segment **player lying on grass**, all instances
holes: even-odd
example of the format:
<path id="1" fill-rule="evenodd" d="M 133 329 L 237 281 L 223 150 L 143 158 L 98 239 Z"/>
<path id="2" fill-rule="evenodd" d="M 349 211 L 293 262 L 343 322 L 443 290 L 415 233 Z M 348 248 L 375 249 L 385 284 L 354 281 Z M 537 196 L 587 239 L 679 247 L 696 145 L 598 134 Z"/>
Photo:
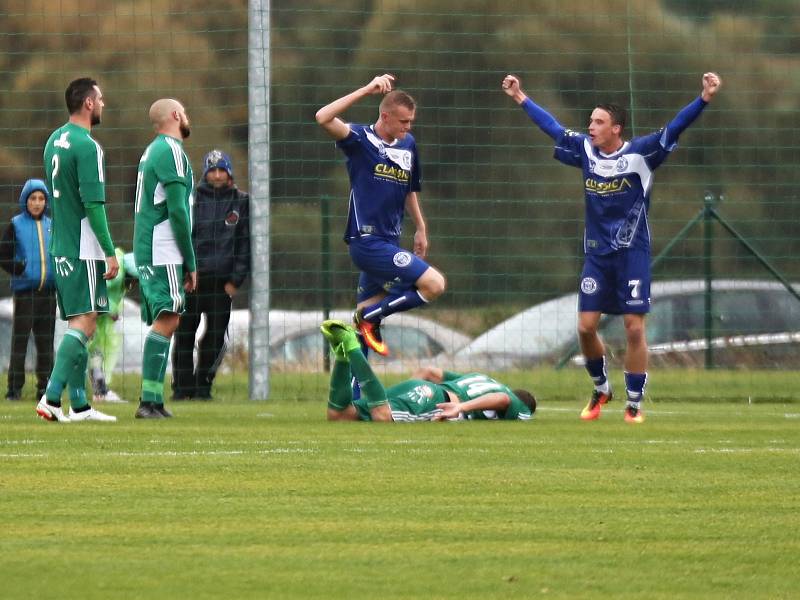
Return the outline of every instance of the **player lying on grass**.
<path id="1" fill-rule="evenodd" d="M 525 390 L 513 390 L 486 375 L 478 373 L 459 374 L 432 367 L 422 368 L 415 373 L 413 378 L 385 389 L 365 359 L 354 328 L 340 321 L 329 320 L 322 323 L 321 330 L 333 350 L 335 360 L 332 370 L 327 415 L 328 420 L 399 421 L 427 421 L 472 419 L 485 420 L 531 420 L 536 409 L 536 402 L 532 394 Z M 360 384 L 361 396 L 354 401 L 350 378 L 352 373 Z"/>

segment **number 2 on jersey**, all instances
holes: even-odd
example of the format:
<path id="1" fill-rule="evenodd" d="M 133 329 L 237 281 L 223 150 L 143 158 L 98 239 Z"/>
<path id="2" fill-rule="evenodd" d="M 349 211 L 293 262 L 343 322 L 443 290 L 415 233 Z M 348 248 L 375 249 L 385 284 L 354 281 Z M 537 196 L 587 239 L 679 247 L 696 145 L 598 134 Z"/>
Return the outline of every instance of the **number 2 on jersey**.
<path id="1" fill-rule="evenodd" d="M 57 176 L 59 169 L 59 158 L 58 154 L 54 154 L 51 161 L 53 168 L 51 179 L 51 186 L 53 194 L 53 198 L 59 198 L 60 194 L 59 190 L 55 186 L 55 180 Z"/>

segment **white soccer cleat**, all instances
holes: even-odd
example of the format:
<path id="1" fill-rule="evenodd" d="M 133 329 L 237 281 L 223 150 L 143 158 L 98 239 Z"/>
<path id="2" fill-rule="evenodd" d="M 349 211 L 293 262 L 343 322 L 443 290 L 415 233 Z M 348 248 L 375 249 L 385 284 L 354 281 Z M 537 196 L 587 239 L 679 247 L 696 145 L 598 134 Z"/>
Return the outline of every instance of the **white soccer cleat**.
<path id="1" fill-rule="evenodd" d="M 43 419 L 50 421 L 65 423 L 71 422 L 69 417 L 63 414 L 61 407 L 58 407 L 47 404 L 46 400 L 46 396 L 42 396 L 36 407 L 37 414 Z"/>
<path id="2" fill-rule="evenodd" d="M 117 393 L 110 389 L 108 389 L 105 395 L 99 398 L 95 395 L 95 400 L 104 401 L 102 402 L 119 404 L 124 403 L 128 403 L 128 401 L 121 398 Z"/>
<path id="3" fill-rule="evenodd" d="M 108 415 L 90 407 L 87 411 L 76 412 L 70 409 L 69 418 L 71 422 L 87 421 L 110 422 L 117 422 L 117 417 L 112 415 Z"/>

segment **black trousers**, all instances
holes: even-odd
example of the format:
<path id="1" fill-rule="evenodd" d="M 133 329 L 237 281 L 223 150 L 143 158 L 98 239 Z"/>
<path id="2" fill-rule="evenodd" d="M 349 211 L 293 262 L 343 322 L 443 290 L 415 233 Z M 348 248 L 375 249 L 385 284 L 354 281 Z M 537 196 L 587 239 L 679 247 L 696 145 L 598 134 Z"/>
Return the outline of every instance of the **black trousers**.
<path id="1" fill-rule="evenodd" d="M 194 293 L 186 295 L 186 308 L 174 336 L 174 345 L 172 361 L 173 376 L 172 385 L 174 393 L 192 396 L 210 394 L 211 386 L 225 351 L 225 337 L 230 317 L 232 301 L 223 288 L 227 280 L 198 274 L 198 288 Z M 198 361 L 195 369 L 193 354 L 195 343 L 195 336 L 203 313 L 206 317 L 206 330 L 198 345 Z"/>
<path id="2" fill-rule="evenodd" d="M 36 355 L 37 394 L 41 395 L 45 390 L 53 365 L 54 355 L 53 351 L 56 303 L 55 290 L 44 290 L 40 292 L 31 289 L 30 291 L 16 292 L 13 297 L 14 314 L 13 319 L 11 349 L 8 371 L 8 395 L 19 395 L 25 383 L 25 360 L 29 337 L 33 333 Z"/>

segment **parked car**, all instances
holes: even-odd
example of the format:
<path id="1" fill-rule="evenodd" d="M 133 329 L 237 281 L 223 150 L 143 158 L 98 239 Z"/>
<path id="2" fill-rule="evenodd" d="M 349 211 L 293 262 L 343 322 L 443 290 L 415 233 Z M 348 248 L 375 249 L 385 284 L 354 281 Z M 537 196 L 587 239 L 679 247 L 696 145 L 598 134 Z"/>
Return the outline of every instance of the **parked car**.
<path id="1" fill-rule="evenodd" d="M 422 362 L 429 362 L 435 357 L 443 354 L 450 355 L 468 343 L 470 338 L 464 334 L 425 318 L 410 314 L 396 314 L 387 319 L 381 328 L 392 353 L 387 358 L 371 353 L 370 362 L 392 370 L 406 370 Z M 270 360 L 271 367 L 277 370 L 321 370 L 326 346 L 318 328 L 324 318 L 322 311 L 271 310 L 269 316 Z M 140 372 L 143 343 L 150 328 L 141 320 L 139 304 L 125 297 L 121 314 L 116 326 L 123 336 L 117 371 Z M 220 369 L 240 371 L 247 368 L 250 314 L 249 310 L 233 310 L 228 330 L 228 351 Z M 11 298 L 2 298 L 0 304 L 0 339 L 11 340 L 13 303 Z M 8 365 L 10 343 L 0 345 L 0 371 Z M 339 319 L 349 322 L 352 316 L 351 310 L 334 310 L 327 318 Z M 25 369 L 31 371 L 35 365 L 33 343 L 30 339 Z M 66 328 L 66 322 L 57 319 L 55 341 L 57 348 Z M 203 319 L 197 335 L 202 335 L 205 325 Z"/>
<path id="2" fill-rule="evenodd" d="M 412 313 L 399 313 L 386 319 L 380 329 L 390 349 L 390 356 L 384 357 L 370 352 L 370 363 L 392 370 L 407 370 L 423 362 L 430 362 L 439 355 L 451 355 L 469 342 L 470 338 L 462 333 Z M 322 368 L 324 356 L 329 350 L 319 331 L 319 326 L 324 318 L 322 311 L 295 311 L 271 310 L 269 317 L 270 339 L 270 365 L 277 370 L 318 370 Z M 351 322 L 352 310 L 336 310 L 331 312 L 328 318 Z M 247 324 L 242 323 L 234 328 L 242 332 L 247 332 Z"/>
<path id="3" fill-rule="evenodd" d="M 800 301 L 775 281 L 714 280 L 713 285 L 713 325 L 712 346 L 715 350 L 715 363 L 721 366 L 796 366 L 796 357 L 800 348 Z M 540 364 L 556 364 L 570 349 L 577 354 L 577 294 L 573 293 L 534 306 L 493 327 L 456 353 L 453 366 L 476 365 L 492 370 L 529 367 Z M 653 364 L 702 366 L 706 344 L 704 326 L 704 304 L 705 282 L 701 280 L 675 280 L 654 283 L 651 287 L 652 307 L 647 319 L 647 336 Z M 624 353 L 625 339 L 621 316 L 605 316 L 601 322 L 601 334 L 612 355 Z M 573 362 L 582 364 L 581 356 L 572 356 Z M 795 284 L 794 289 L 800 291 L 800 285 Z"/>

